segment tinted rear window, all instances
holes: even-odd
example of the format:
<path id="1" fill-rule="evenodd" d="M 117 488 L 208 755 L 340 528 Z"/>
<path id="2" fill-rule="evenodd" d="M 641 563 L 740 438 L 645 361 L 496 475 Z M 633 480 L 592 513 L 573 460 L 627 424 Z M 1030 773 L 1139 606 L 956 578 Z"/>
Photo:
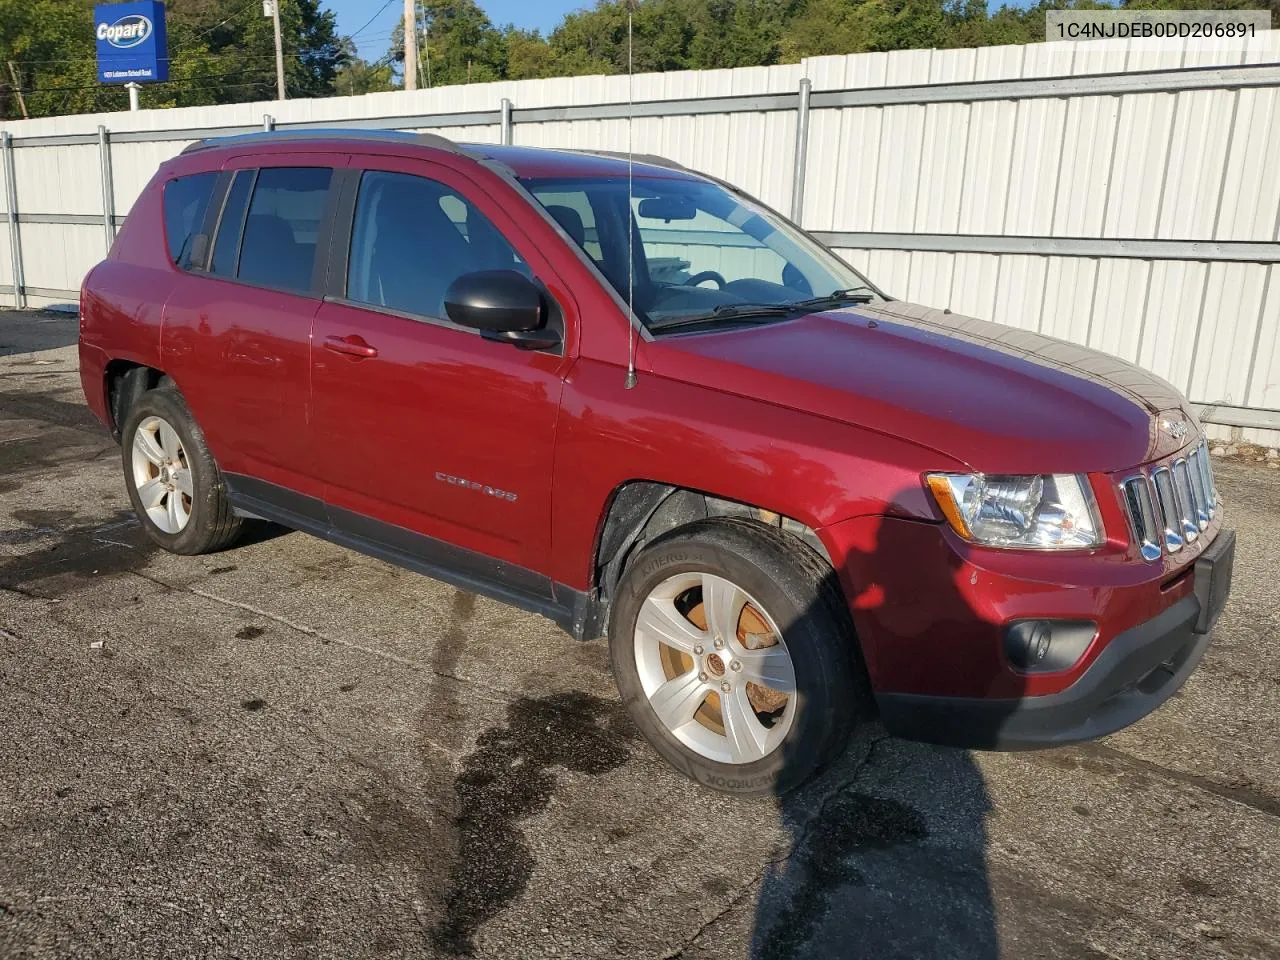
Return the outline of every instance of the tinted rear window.
<path id="1" fill-rule="evenodd" d="M 260 169 L 249 207 L 241 242 L 237 277 L 245 282 L 303 293 L 309 290 L 332 169 L 311 168 L 266 168 Z"/>
<path id="2" fill-rule="evenodd" d="M 176 178 L 165 185 L 163 198 L 166 235 L 170 258 L 176 264 L 186 266 L 190 256 L 193 238 L 201 230 L 217 175 L 211 172 Z"/>
<path id="3" fill-rule="evenodd" d="M 239 246 L 250 194 L 256 171 L 252 170 L 240 170 L 236 174 L 225 201 L 218 225 L 210 271 L 216 275 L 230 277 L 235 275 L 238 260 Z"/>

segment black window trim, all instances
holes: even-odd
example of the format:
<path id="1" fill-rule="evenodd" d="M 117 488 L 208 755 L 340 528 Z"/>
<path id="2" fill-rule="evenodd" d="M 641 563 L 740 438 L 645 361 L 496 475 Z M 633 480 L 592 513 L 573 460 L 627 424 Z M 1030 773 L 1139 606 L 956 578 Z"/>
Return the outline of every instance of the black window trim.
<path id="1" fill-rule="evenodd" d="M 366 173 L 380 173 L 419 177 L 433 182 L 458 195 L 470 206 L 474 206 L 466 195 L 450 185 L 425 174 L 394 170 L 373 166 L 353 166 L 342 170 L 346 175 L 340 189 L 341 196 L 335 205 L 336 213 L 329 239 L 331 244 L 322 288 L 324 301 L 467 334 L 510 347 L 510 343 L 484 333 L 478 329 L 458 324 L 444 317 L 418 313 L 352 299 L 347 296 L 350 250 L 354 234 L 354 219 L 361 182 Z M 559 332 L 560 342 L 556 347 L 535 351 L 540 353 L 563 356 L 565 335 L 564 309 L 542 279 L 535 274 L 532 278 L 548 306 L 546 326 Z"/>
<path id="2" fill-rule="evenodd" d="M 218 238 L 223 228 L 227 204 L 230 200 L 235 181 L 242 172 L 250 176 L 249 193 L 236 230 L 234 257 L 234 270 L 238 271 L 240 252 L 245 224 L 247 220 L 248 211 L 256 185 L 258 173 L 258 168 L 240 168 L 223 172 L 227 177 L 222 200 L 218 213 L 218 219 L 209 247 L 209 254 L 207 258 L 206 272 L 221 279 L 235 279 L 234 275 L 216 274 L 212 271 L 214 254 L 216 250 Z"/>
<path id="3" fill-rule="evenodd" d="M 324 252 L 332 235 L 337 207 L 339 176 L 347 172 L 345 167 L 320 163 L 306 163 L 288 162 L 294 158 L 283 156 L 280 163 L 230 168 L 220 171 L 199 171 L 219 173 L 206 215 L 206 226 L 210 212 L 217 200 L 216 214 L 220 221 L 233 177 L 241 171 L 251 171 L 254 177 L 237 241 L 236 254 L 236 276 L 213 274 L 206 269 L 199 272 L 203 278 L 314 300 L 324 300 L 327 258 Z M 305 291 L 291 288 L 242 280 L 238 275 L 244 228 L 259 175 L 263 169 L 291 169 L 295 168 L 329 169 L 331 174 L 317 236 L 316 251 L 309 286 Z M 205 263 L 209 264 L 216 241 L 216 229 L 208 246 Z"/>

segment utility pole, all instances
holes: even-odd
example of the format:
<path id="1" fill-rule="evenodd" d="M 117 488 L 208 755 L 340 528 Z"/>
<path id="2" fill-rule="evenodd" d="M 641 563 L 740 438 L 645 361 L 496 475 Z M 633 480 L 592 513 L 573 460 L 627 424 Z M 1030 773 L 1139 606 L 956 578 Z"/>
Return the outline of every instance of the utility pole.
<path id="1" fill-rule="evenodd" d="M 404 89 L 410 91 L 418 89 L 418 52 L 416 32 L 416 0 L 404 0 Z"/>
<path id="2" fill-rule="evenodd" d="M 275 55 L 276 61 L 277 91 L 279 100 L 287 100 L 285 81 L 281 31 L 279 7 L 281 0 L 264 0 L 264 9 L 269 6 L 273 22 Z"/>
<path id="3" fill-rule="evenodd" d="M 24 119 L 29 119 L 29 116 L 20 80 L 13 61 L 9 60 L 7 64 L 9 72 L 13 85 L 13 89 L 15 93 Z"/>

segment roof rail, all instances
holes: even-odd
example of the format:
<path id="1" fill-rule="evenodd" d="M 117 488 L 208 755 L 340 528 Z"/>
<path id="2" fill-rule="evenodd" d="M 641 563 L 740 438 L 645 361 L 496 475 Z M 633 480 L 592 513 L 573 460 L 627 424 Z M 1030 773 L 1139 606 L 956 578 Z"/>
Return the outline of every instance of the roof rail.
<path id="1" fill-rule="evenodd" d="M 464 152 L 453 141 L 435 134 L 379 129 L 313 127 L 268 131 L 261 131 L 199 140 L 187 146 L 181 153 L 186 154 L 219 147 L 264 145 L 312 140 L 328 140 L 337 139 L 391 143 L 412 143 L 460 154 Z"/>
<path id="2" fill-rule="evenodd" d="M 697 172 L 677 162 L 664 157 L 650 154 L 631 154 L 621 151 L 578 149 L 573 152 L 606 158 L 625 160 L 629 158 L 634 162 L 654 166 L 690 172 Z"/>

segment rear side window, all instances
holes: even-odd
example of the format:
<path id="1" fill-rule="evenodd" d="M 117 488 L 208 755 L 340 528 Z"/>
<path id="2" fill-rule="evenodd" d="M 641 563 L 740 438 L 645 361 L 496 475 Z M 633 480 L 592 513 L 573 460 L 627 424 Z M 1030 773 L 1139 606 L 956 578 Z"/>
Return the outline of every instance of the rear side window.
<path id="1" fill-rule="evenodd" d="M 447 287 L 462 274 L 475 271 L 505 269 L 532 274 L 499 230 L 465 198 L 438 182 L 417 176 L 374 171 L 365 173 L 360 184 L 349 257 L 347 296 L 350 300 L 428 317 L 444 317 L 443 298 Z"/>
<path id="2" fill-rule="evenodd" d="M 311 280 L 332 171 L 328 168 L 263 168 L 258 173 L 244 225 L 238 261 L 237 278 L 249 283 L 297 292 L 307 292 L 311 287 Z"/>
<path id="3" fill-rule="evenodd" d="M 236 174 L 225 200 L 219 220 L 210 269 L 211 274 L 226 277 L 235 277 L 239 257 L 240 241 L 250 196 L 256 174 L 256 170 L 239 170 Z"/>
<path id="4" fill-rule="evenodd" d="M 165 184 L 163 196 L 165 230 L 170 258 L 172 262 L 185 268 L 190 265 L 196 236 L 202 228 L 217 174 L 209 172 L 174 179 Z"/>

